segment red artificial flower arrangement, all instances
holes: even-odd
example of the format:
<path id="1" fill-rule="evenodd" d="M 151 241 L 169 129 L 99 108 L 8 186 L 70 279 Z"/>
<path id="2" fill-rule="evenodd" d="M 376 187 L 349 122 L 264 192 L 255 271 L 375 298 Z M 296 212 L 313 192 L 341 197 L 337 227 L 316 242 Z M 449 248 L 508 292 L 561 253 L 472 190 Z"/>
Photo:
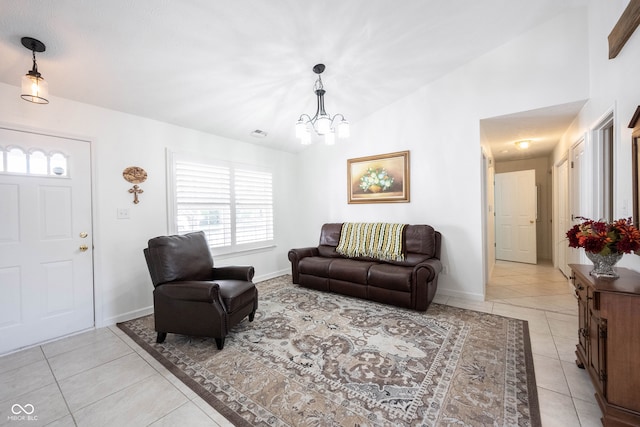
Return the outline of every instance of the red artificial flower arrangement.
<path id="1" fill-rule="evenodd" d="M 597 221 L 582 217 L 577 217 L 584 221 L 580 224 L 574 225 L 566 234 L 569 241 L 569 246 L 573 248 L 584 248 L 586 252 L 604 255 L 608 255 L 614 253 L 629 253 L 640 249 L 640 231 L 633 224 L 631 218 L 618 220 L 613 222 Z"/>

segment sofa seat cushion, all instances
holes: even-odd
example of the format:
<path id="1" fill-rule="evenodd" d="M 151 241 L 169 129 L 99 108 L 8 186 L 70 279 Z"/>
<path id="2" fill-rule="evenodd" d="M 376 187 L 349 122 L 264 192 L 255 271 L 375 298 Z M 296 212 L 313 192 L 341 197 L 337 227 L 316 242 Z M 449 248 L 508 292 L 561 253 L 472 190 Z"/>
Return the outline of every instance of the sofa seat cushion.
<path id="1" fill-rule="evenodd" d="M 365 285 L 367 284 L 369 268 L 377 264 L 373 262 L 361 261 L 350 259 L 333 259 L 329 268 L 329 278 Z"/>
<path id="2" fill-rule="evenodd" d="M 301 259 L 299 263 L 299 270 L 300 274 L 304 274 L 327 278 L 329 277 L 329 268 L 330 264 L 335 260 L 331 258 L 317 257 L 306 257 Z"/>
<path id="3" fill-rule="evenodd" d="M 377 264 L 372 266 L 369 270 L 368 284 L 370 286 L 398 291 L 409 292 L 411 291 L 411 286 L 413 267 L 385 264 Z"/>

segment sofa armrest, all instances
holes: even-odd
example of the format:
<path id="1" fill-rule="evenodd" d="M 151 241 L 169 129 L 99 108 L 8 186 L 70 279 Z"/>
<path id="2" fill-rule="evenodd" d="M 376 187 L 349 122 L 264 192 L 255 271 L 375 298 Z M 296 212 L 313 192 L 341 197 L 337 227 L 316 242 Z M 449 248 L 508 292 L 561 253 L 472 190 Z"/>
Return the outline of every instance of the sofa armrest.
<path id="1" fill-rule="evenodd" d="M 430 258 L 416 265 L 413 270 L 414 278 L 414 289 L 412 289 L 413 308 L 420 311 L 425 311 L 433 299 L 437 289 L 438 274 L 442 271 L 442 264 L 440 260 L 436 258 Z"/>
<path id="2" fill-rule="evenodd" d="M 155 297 L 161 297 L 173 300 L 200 302 L 212 303 L 219 300 L 219 286 L 217 283 L 202 281 L 186 281 L 182 282 L 172 282 L 163 284 L 155 288 L 154 293 Z"/>
<path id="3" fill-rule="evenodd" d="M 319 255 L 319 251 L 317 247 L 309 247 L 303 248 L 291 249 L 288 254 L 288 259 L 290 260 L 292 268 L 292 282 L 298 285 L 299 281 L 299 274 L 298 265 L 301 260 L 306 257 L 317 256 Z"/>
<path id="4" fill-rule="evenodd" d="M 418 279 L 418 283 L 428 283 L 434 280 L 442 270 L 442 264 L 440 260 L 436 258 L 432 258 L 421 262 L 414 267 L 414 273 Z"/>
<path id="5" fill-rule="evenodd" d="M 216 267 L 212 268 L 212 280 L 239 280 L 252 281 L 255 271 L 253 266 L 228 266 L 224 267 Z"/>
<path id="6" fill-rule="evenodd" d="M 298 261 L 305 257 L 314 256 L 318 256 L 319 252 L 317 247 L 308 247 L 306 248 L 291 249 L 288 254 L 289 260 L 293 262 L 293 257 Z"/>

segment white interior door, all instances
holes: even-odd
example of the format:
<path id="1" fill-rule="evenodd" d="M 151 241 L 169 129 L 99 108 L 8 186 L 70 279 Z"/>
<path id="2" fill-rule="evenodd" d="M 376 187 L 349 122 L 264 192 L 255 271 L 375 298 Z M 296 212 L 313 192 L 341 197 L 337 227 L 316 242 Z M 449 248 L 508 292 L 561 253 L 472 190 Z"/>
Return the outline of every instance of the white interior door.
<path id="1" fill-rule="evenodd" d="M 583 139 L 575 145 L 571 148 L 571 157 L 569 191 L 570 195 L 569 199 L 570 203 L 570 223 L 567 230 L 572 226 L 581 222 L 577 217 L 584 217 L 588 216 L 586 205 L 588 198 L 584 193 L 587 187 L 581 184 L 585 181 L 584 172 L 585 174 L 585 144 Z M 580 263 L 580 249 L 570 248 L 567 251 L 567 263 Z"/>
<path id="2" fill-rule="evenodd" d="M 89 328 L 94 325 L 90 153 L 90 143 L 0 128 L 0 243 L 0 354 Z"/>
<path id="3" fill-rule="evenodd" d="M 496 223 L 496 259 L 535 264 L 537 263 L 536 244 L 536 225 L 537 195 L 534 170 L 521 171 L 495 174 L 495 201 Z"/>
<path id="4" fill-rule="evenodd" d="M 556 230 L 556 242 L 557 266 L 566 277 L 570 277 L 570 270 L 568 266 L 568 251 L 569 253 L 568 241 L 566 237 L 566 233 L 572 225 L 571 221 L 569 205 L 569 173 L 568 160 L 566 159 L 556 166 L 556 176 L 557 182 L 556 189 L 556 193 L 558 220 Z"/>

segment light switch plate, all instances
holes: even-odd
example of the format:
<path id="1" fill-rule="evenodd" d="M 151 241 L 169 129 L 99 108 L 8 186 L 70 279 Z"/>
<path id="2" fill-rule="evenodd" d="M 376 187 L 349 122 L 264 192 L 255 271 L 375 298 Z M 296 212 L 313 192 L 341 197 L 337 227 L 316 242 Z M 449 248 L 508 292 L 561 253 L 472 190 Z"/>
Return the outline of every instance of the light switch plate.
<path id="1" fill-rule="evenodd" d="M 130 217 L 128 208 L 118 208 L 117 211 L 117 219 L 129 219 Z"/>

